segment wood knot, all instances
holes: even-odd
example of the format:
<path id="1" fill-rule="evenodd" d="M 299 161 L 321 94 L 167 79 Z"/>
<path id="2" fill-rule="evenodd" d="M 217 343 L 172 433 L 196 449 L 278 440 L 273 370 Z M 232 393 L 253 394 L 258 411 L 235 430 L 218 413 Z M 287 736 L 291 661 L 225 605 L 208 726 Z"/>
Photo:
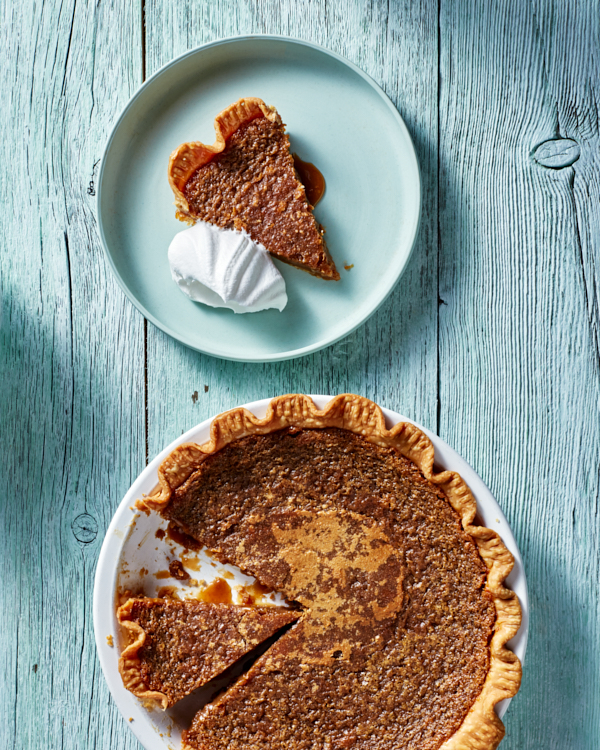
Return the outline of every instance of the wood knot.
<path id="1" fill-rule="evenodd" d="M 72 531 L 76 539 L 83 544 L 88 544 L 94 541 L 98 532 L 98 525 L 95 519 L 91 515 L 84 513 L 77 516 L 73 521 L 71 525 Z"/>
<path id="2" fill-rule="evenodd" d="M 580 146 L 576 141 L 566 138 L 549 139 L 542 143 L 534 150 L 533 155 L 534 160 L 542 166 L 553 169 L 561 169 L 572 165 L 580 157 Z"/>

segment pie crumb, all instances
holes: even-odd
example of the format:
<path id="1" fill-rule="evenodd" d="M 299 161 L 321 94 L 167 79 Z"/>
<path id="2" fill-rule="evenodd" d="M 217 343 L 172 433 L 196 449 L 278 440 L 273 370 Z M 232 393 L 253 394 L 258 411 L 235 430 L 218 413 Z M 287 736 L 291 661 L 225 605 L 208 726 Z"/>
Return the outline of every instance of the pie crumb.
<path id="1" fill-rule="evenodd" d="M 182 562 L 179 560 L 173 560 L 169 566 L 169 570 L 171 577 L 180 580 L 189 580 L 190 576 L 184 568 Z"/>
<path id="2" fill-rule="evenodd" d="M 350 271 L 354 266 L 354 264 L 350 264 L 350 265 L 345 264 L 344 267 L 346 271 Z"/>
<path id="3" fill-rule="evenodd" d="M 106 637 L 106 641 L 109 646 L 112 647 L 114 646 L 114 642 L 113 635 L 111 634 L 107 636 Z"/>

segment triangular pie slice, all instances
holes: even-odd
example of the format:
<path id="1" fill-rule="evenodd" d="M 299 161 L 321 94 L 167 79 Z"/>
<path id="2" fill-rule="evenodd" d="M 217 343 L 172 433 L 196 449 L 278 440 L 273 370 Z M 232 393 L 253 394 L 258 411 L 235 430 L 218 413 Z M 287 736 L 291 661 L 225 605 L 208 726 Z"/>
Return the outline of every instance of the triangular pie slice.
<path id="1" fill-rule="evenodd" d="M 245 230 L 253 240 L 262 244 L 274 257 L 325 279 L 339 280 L 339 275 L 326 247 L 323 237 L 324 230 L 316 221 L 304 187 L 298 178 L 284 125 L 278 112 L 258 98 L 242 98 L 215 117 L 216 141 L 211 147 L 199 142 L 184 143 L 172 153 L 169 164 L 169 181 L 175 195 L 176 217 L 191 224 L 201 220 L 225 229 Z"/>
<path id="2" fill-rule="evenodd" d="M 278 607 L 265 607 L 261 608 L 165 599 L 131 598 L 118 609 L 118 619 L 128 633 L 131 642 L 123 649 L 119 664 L 119 670 L 126 688 L 143 700 L 158 703 L 167 708 L 208 682 L 284 627 L 300 618 L 300 612 Z"/>

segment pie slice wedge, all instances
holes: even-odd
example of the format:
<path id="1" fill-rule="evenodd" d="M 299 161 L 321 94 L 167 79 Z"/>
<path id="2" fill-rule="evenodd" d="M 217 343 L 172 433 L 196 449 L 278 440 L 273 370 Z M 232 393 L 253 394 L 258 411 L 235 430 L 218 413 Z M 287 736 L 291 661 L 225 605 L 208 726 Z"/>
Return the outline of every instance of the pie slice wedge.
<path id="1" fill-rule="evenodd" d="M 335 280 L 340 278 L 323 239 L 324 230 L 315 219 L 303 185 L 298 178 L 284 125 L 278 112 L 258 98 L 243 98 L 228 107 L 215 118 L 216 141 L 211 147 L 199 142 L 184 143 L 171 154 L 168 171 L 169 182 L 174 193 L 178 219 L 192 224 L 201 220 L 225 229 L 245 230 L 253 240 L 262 244 L 274 257 L 324 279 Z"/>
<path id="2" fill-rule="evenodd" d="M 119 668 L 125 687 L 144 701 L 160 704 L 165 710 L 215 677 L 281 629 L 300 618 L 300 612 L 278 607 L 259 608 L 166 599 L 130 598 L 118 609 L 118 620 L 129 635 L 130 643 L 123 649 L 119 664 Z"/>

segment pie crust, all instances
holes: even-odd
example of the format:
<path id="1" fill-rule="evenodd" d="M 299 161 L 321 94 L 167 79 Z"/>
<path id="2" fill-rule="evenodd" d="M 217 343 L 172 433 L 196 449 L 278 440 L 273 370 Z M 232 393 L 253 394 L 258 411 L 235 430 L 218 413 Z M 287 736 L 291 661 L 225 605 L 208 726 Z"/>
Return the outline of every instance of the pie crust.
<path id="1" fill-rule="evenodd" d="M 158 470 L 159 485 L 153 494 L 137 501 L 138 508 L 160 511 L 167 506 L 172 495 L 206 459 L 230 443 L 251 435 L 263 435 L 287 428 L 338 428 L 352 432 L 379 446 L 392 448 L 415 464 L 427 480 L 440 488 L 459 517 L 464 531 L 473 539 L 488 570 L 486 588 L 492 599 L 496 614 L 494 631 L 489 645 L 490 655 L 489 669 L 482 689 L 457 731 L 441 745 L 440 750 L 489 750 L 496 748 L 504 735 L 504 727 L 493 708 L 499 701 L 514 696 L 519 689 L 521 678 L 521 665 L 516 655 L 506 648 L 506 644 L 518 631 L 521 620 L 521 610 L 517 596 L 503 585 L 515 561 L 497 533 L 476 523 L 476 503 L 469 488 L 459 474 L 453 471 L 434 472 L 434 448 L 427 436 L 411 423 L 400 423 L 387 430 L 383 413 L 376 404 L 362 397 L 348 394 L 334 397 L 322 411 L 305 395 L 293 394 L 275 398 L 270 402 L 265 419 L 259 419 L 246 409 L 238 408 L 218 416 L 210 426 L 210 440 L 202 445 L 189 443 L 179 446 L 164 461 Z"/>

